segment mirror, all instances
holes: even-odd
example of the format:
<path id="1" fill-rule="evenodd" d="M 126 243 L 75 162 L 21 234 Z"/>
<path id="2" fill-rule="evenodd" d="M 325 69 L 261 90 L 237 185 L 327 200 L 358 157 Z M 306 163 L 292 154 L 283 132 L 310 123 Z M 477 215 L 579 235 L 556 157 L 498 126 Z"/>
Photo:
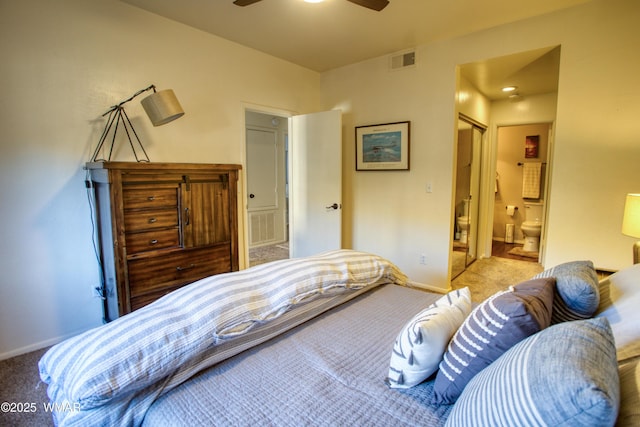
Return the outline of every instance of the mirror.
<path id="1" fill-rule="evenodd" d="M 452 261 L 452 278 L 458 276 L 476 259 L 477 245 L 478 213 L 480 182 L 480 175 L 482 140 L 485 129 L 464 115 L 460 115 L 458 124 L 456 179 L 454 219 L 454 234 Z"/>

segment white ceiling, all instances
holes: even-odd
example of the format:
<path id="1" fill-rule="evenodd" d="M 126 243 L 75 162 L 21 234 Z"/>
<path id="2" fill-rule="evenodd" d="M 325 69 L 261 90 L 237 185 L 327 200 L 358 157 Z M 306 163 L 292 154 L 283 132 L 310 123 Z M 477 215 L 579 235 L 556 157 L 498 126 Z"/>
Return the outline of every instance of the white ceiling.
<path id="1" fill-rule="evenodd" d="M 311 4 L 300 0 L 266 0 L 244 7 L 235 6 L 231 0 L 121 0 L 127 3 L 157 14 L 319 72 L 408 49 L 420 45 L 457 36 L 573 6 L 591 0 L 534 0 L 526 1 L 504 0 L 390 0 L 390 4 L 379 13 L 344 0 L 326 0 L 322 3 Z M 523 55 L 519 64 L 510 63 L 509 69 L 520 69 L 533 59 L 530 55 Z M 484 76 L 478 75 L 470 78 L 474 82 Z"/>

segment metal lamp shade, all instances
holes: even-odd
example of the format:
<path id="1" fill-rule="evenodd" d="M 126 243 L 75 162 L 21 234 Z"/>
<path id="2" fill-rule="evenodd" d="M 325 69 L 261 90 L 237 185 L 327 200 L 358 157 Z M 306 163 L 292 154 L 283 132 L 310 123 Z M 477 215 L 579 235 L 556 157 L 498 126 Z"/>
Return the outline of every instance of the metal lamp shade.
<path id="1" fill-rule="evenodd" d="M 173 91 L 169 89 L 156 92 L 142 100 L 141 103 L 144 109 L 154 126 L 159 126 L 170 122 L 184 115 L 184 112 Z"/>

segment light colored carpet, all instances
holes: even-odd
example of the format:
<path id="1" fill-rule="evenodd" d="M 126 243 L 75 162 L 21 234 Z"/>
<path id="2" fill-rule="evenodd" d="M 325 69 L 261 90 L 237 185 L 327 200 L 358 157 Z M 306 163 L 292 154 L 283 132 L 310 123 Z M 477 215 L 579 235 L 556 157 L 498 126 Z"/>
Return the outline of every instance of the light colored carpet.
<path id="1" fill-rule="evenodd" d="M 452 281 L 452 289 L 459 289 L 466 286 L 470 288 L 473 303 L 474 302 L 481 302 L 496 292 L 529 279 L 543 271 L 543 267 L 538 263 L 534 262 L 514 260 L 496 257 L 489 257 L 491 258 L 480 259 L 471 264 L 466 270 Z"/>
<path id="2" fill-rule="evenodd" d="M 46 392 L 48 386 L 41 382 L 38 373 L 38 361 L 48 348 L 46 348 L 16 357 L 0 361 L 0 402 L 14 403 L 28 409 L 23 411 L 18 411 L 16 406 L 14 411 L 0 411 L 0 426 L 30 427 L 31 426 L 46 427 L 54 425 L 51 413 L 46 410 L 45 403 L 49 402 Z"/>

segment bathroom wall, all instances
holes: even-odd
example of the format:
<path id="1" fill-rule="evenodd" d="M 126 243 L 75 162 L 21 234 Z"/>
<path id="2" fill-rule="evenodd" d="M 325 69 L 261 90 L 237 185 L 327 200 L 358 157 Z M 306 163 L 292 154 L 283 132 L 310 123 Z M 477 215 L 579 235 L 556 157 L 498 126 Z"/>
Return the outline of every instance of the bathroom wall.
<path id="1" fill-rule="evenodd" d="M 547 162 L 549 131 L 550 123 L 536 124 L 498 127 L 497 132 L 497 190 L 495 197 L 493 239 L 503 241 L 505 237 L 505 225 L 511 223 L 515 224 L 515 241 L 520 244 L 524 238 L 520 226 L 525 219 L 524 199 L 522 197 L 522 189 L 523 167 L 517 163 L 532 162 Z M 525 158 L 525 143 L 527 136 L 539 135 L 538 154 L 536 158 Z M 541 199 L 545 199 L 544 189 L 547 165 L 543 163 L 541 185 Z M 513 217 L 507 216 L 506 211 L 507 205 L 514 205 L 518 208 Z"/>

